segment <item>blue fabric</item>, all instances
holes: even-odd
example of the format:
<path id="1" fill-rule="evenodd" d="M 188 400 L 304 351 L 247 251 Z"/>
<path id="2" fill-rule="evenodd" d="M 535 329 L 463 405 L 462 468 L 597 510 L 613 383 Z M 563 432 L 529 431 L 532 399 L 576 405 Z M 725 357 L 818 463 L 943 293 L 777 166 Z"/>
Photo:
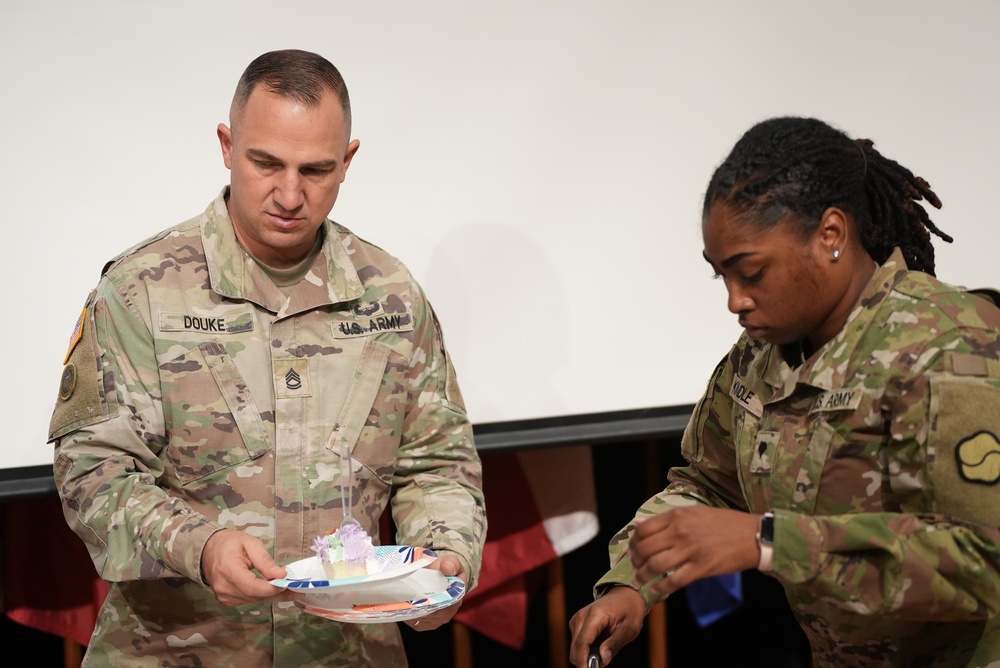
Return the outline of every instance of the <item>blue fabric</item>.
<path id="1" fill-rule="evenodd" d="M 738 609 L 743 602 L 742 581 L 741 572 L 711 577 L 696 581 L 686 586 L 685 591 L 689 607 L 700 627 L 704 628 Z"/>

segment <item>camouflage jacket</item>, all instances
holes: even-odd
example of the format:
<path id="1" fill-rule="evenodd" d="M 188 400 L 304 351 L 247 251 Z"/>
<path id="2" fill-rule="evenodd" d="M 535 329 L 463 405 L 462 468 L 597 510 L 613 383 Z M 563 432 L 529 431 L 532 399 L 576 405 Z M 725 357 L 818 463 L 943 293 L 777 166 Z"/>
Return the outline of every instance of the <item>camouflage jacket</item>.
<path id="1" fill-rule="evenodd" d="M 223 527 L 260 537 L 280 565 L 311 556 L 311 539 L 337 527 L 341 520 L 340 445 L 349 444 L 354 478 L 353 513 L 375 537 L 383 511 L 391 508 L 398 544 L 419 545 L 457 554 L 474 584 L 478 575 L 486 526 L 480 464 L 463 403 L 431 306 L 401 262 L 330 221 L 324 222 L 324 244 L 310 271 L 286 297 L 238 244 L 228 213 L 223 192 L 202 215 L 145 241 L 113 261 L 89 297 L 65 367 L 49 435 L 56 442 L 55 477 L 68 523 L 87 545 L 100 576 L 113 583 L 85 660 L 89 666 L 368 666 L 406 666 L 397 626 L 341 624 L 302 613 L 292 604 L 223 608 L 202 581 L 200 558 L 208 537 Z"/>
<path id="2" fill-rule="evenodd" d="M 1000 311 L 989 300 L 943 284 L 925 273 L 909 272 L 898 249 L 876 272 L 841 332 L 808 359 L 789 364 L 781 349 L 743 336 L 718 366 L 686 430 L 681 447 L 689 466 L 671 471 L 669 487 L 642 506 L 639 516 L 695 503 L 775 515 L 773 575 L 782 582 L 794 612 L 811 643 L 815 666 L 984 666 L 1000 659 L 1000 342 Z M 632 567 L 624 552 L 631 525 L 611 540 L 612 569 L 594 591 L 631 581 Z M 642 591 L 649 605 L 655 601 L 650 592 Z"/>

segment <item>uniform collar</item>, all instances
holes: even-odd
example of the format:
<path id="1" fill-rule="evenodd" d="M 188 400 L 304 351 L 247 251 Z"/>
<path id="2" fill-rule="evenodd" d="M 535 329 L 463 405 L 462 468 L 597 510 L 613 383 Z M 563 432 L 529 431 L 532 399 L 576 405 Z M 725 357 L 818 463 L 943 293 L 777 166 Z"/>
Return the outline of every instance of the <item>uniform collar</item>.
<path id="1" fill-rule="evenodd" d="M 226 204 L 229 189 L 228 185 L 207 208 L 202 218 L 201 231 L 211 289 L 224 297 L 251 301 L 281 317 L 318 307 L 357 299 L 363 295 L 364 288 L 356 269 L 350 258 L 352 235 L 328 219 L 323 222 L 324 243 L 310 270 L 287 298 L 238 242 Z"/>
<path id="2" fill-rule="evenodd" d="M 792 367 L 784 360 L 780 350 L 774 346 L 765 346 L 765 354 L 760 356 L 756 362 L 761 379 L 775 390 L 773 400 L 779 400 L 790 396 L 798 383 L 829 391 L 842 386 L 846 377 L 857 361 L 851 358 L 856 343 L 875 322 L 875 317 L 884 301 L 909 271 L 900 248 L 896 248 L 882 265 L 877 267 L 840 332 L 800 366 Z"/>

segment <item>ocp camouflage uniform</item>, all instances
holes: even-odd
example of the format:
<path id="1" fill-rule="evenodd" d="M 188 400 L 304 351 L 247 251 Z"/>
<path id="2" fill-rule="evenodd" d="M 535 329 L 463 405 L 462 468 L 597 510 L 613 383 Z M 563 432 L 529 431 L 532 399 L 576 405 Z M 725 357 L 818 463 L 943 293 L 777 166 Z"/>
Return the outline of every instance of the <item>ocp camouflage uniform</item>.
<path id="1" fill-rule="evenodd" d="M 655 514 L 677 506 L 701 504 L 775 515 L 773 574 L 783 585 L 792 608 L 811 643 L 815 666 L 986 666 L 1000 659 L 1000 529 L 1000 311 L 987 299 L 945 285 L 926 274 L 908 271 L 898 249 L 875 273 L 842 331 L 806 361 L 785 361 L 796 353 L 743 337 L 720 363 L 683 436 L 682 449 L 689 466 L 671 471 L 668 488 L 644 504 L 637 515 Z M 597 595 L 612 583 L 629 584 L 634 572 L 624 550 L 633 528 L 629 525 L 611 541 L 612 569 L 594 588 Z M 643 590 L 648 605 L 658 599 Z"/>
<path id="2" fill-rule="evenodd" d="M 338 527 L 342 516 L 339 468 L 341 442 L 350 445 L 354 478 L 353 513 L 376 539 L 383 510 L 391 508 L 398 542 L 457 554 L 475 583 L 486 529 L 479 462 L 463 403 L 434 314 L 416 282 L 399 261 L 328 220 L 323 224 L 323 246 L 310 271 L 287 298 L 237 242 L 222 193 L 203 214 L 140 244 L 114 261 L 87 302 L 79 338 L 67 362 L 49 434 L 57 442 L 55 476 L 68 522 L 85 541 L 100 575 L 112 583 L 85 660 L 88 666 L 406 666 L 397 625 L 340 624 L 303 613 L 292 604 L 222 607 L 202 580 L 201 555 L 208 537 L 225 527 L 259 537 L 280 565 L 310 556 L 312 538 Z"/>

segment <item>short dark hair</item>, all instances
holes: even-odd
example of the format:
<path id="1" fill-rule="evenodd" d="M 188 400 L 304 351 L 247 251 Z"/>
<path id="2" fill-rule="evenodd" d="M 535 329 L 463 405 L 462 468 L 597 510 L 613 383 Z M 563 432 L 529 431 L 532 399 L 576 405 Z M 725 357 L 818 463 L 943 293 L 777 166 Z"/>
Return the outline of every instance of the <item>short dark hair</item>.
<path id="1" fill-rule="evenodd" d="M 853 139 L 817 118 L 779 117 L 759 122 L 744 134 L 711 178 L 704 200 L 703 217 L 716 202 L 722 202 L 742 214 L 747 222 L 766 230 L 792 214 L 805 236 L 813 233 L 827 207 L 837 207 L 853 217 L 863 246 L 878 263 L 883 263 L 897 246 L 902 250 L 909 268 L 934 274 L 934 254 L 930 232 L 951 243 L 952 238 L 940 231 L 930 219 L 926 209 L 918 203 L 922 199 L 939 209 L 941 202 L 924 179 L 875 150 L 873 141 L 866 139 Z"/>
<path id="2" fill-rule="evenodd" d="M 269 91 L 286 98 L 311 106 L 318 106 L 325 91 L 329 90 L 337 96 L 341 104 L 349 134 L 351 123 L 351 110 L 348 89 L 338 69 L 326 59 L 319 55 L 308 51 L 290 49 L 267 52 L 254 59 L 246 68 L 239 81 L 231 104 L 230 117 L 232 123 L 241 114 L 253 90 L 259 85 L 266 86 Z"/>

